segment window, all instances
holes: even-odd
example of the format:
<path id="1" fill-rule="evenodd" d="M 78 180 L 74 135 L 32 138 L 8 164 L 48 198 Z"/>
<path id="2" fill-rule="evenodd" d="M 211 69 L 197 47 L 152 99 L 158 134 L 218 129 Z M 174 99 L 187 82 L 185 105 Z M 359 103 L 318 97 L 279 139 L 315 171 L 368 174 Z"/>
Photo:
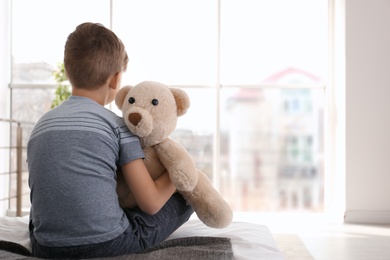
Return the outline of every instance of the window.
<path id="1" fill-rule="evenodd" d="M 86 21 L 99 22 L 113 29 L 126 45 L 130 60 L 128 69 L 121 83 L 133 85 L 144 80 L 156 80 L 171 86 L 183 88 L 191 97 L 191 106 L 188 113 L 179 119 L 177 128 L 172 137 L 182 143 L 195 159 L 198 168 L 205 172 L 235 210 L 276 211 L 302 210 L 307 211 L 323 211 L 324 145 L 324 110 L 328 60 L 327 41 L 327 0 L 208 0 L 194 1 L 168 0 L 164 1 L 152 0 L 138 1 L 120 0 L 88 1 L 12 0 L 12 115 L 14 119 L 35 121 L 41 114 L 49 109 L 54 86 L 52 72 L 63 57 L 63 48 L 67 35 L 80 23 Z"/>

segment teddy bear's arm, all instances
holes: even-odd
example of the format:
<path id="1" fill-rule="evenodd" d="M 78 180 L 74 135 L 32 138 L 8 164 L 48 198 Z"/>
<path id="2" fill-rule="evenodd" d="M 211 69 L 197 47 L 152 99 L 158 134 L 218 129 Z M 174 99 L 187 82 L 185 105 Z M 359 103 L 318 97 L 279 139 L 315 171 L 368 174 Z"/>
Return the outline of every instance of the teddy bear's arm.
<path id="1" fill-rule="evenodd" d="M 198 180 L 198 176 L 196 166 L 194 161 L 191 156 L 188 152 L 182 145 L 175 141 L 171 139 L 167 138 L 162 142 L 156 145 L 155 146 L 156 152 L 161 162 L 167 170 L 169 174 L 171 180 L 175 186 L 179 191 L 189 191 L 193 190 L 196 185 Z"/>

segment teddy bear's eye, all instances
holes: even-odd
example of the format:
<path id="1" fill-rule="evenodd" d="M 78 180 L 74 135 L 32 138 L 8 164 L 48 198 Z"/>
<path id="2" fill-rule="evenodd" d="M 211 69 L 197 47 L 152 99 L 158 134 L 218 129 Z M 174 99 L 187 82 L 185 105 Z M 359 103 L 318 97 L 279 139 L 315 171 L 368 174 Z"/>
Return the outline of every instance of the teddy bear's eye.
<path id="1" fill-rule="evenodd" d="M 156 99 L 153 99 L 151 103 L 155 106 L 157 106 L 159 103 L 160 102 Z"/>
<path id="2" fill-rule="evenodd" d="M 131 104 L 135 103 L 135 98 L 134 97 L 130 97 L 128 100 L 129 103 Z"/>

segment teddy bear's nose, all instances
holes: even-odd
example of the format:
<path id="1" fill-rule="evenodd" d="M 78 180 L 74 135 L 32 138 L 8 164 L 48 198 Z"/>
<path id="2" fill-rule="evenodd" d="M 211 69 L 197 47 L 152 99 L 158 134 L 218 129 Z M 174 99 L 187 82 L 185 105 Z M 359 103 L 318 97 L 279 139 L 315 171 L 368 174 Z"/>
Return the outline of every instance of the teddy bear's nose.
<path id="1" fill-rule="evenodd" d="M 129 121 L 135 126 L 137 126 L 140 121 L 141 121 L 142 117 L 139 113 L 130 113 L 128 117 Z"/>

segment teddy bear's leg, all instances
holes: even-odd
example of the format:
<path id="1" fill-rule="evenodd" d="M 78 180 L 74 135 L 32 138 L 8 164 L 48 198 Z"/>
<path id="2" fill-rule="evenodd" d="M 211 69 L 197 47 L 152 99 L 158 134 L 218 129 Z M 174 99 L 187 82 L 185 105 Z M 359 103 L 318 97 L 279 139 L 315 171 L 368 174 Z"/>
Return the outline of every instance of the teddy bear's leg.
<path id="1" fill-rule="evenodd" d="M 207 176 L 202 172 L 198 169 L 198 182 L 193 191 L 189 192 L 180 192 L 187 201 L 193 208 L 200 220 L 206 225 L 213 228 L 223 228 L 228 226 L 232 221 L 233 213 L 230 207 L 227 203 L 213 186 Z"/>

